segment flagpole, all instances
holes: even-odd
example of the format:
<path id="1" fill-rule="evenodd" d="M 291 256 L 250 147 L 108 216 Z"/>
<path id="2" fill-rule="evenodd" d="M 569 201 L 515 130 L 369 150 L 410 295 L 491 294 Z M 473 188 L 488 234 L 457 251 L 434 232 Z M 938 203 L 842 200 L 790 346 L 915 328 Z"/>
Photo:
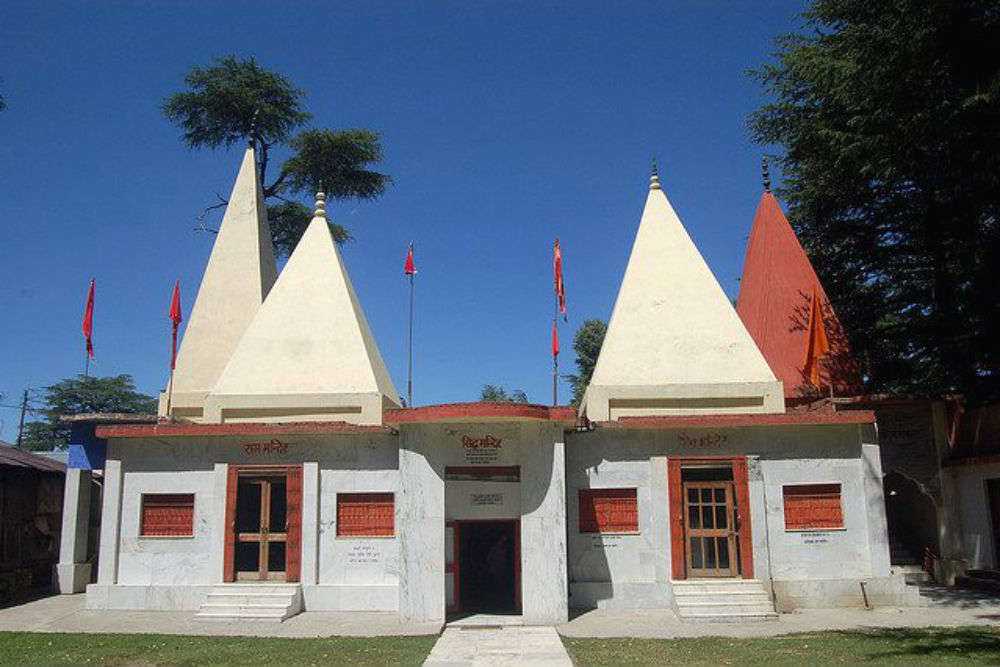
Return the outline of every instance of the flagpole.
<path id="1" fill-rule="evenodd" d="M 558 405 L 558 354 L 554 352 L 553 357 L 552 400 L 552 404 L 554 407 Z M 553 331 L 556 331 L 558 315 L 557 313 L 553 318 Z M 557 300 L 556 311 L 558 314 L 558 302 Z"/>
<path id="2" fill-rule="evenodd" d="M 414 273 L 409 273 L 410 287 L 409 310 L 408 337 L 408 370 L 407 393 L 407 407 L 413 407 L 413 395 L 412 391 L 413 369 L 413 330 L 414 308 Z"/>
<path id="3" fill-rule="evenodd" d="M 89 351 L 85 351 L 85 370 L 84 375 L 85 379 L 89 377 L 89 366 L 90 356 Z"/>

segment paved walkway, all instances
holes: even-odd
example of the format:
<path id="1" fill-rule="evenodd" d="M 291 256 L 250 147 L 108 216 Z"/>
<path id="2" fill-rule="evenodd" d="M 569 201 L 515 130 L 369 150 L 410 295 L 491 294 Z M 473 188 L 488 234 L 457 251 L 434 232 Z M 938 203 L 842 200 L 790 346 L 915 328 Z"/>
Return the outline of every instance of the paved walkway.
<path id="1" fill-rule="evenodd" d="M 923 591 L 928 607 L 882 607 L 871 610 L 858 608 L 808 609 L 780 615 L 776 621 L 737 624 L 693 623 L 683 622 L 670 610 L 638 610 L 620 611 L 601 609 L 581 613 L 557 629 L 562 636 L 603 638 L 618 637 L 670 638 L 713 636 L 740 637 L 762 637 L 804 632 L 831 630 L 855 630 L 869 628 L 992 625 L 1000 623 L 1000 597 L 968 591 L 930 587 Z"/>
<path id="2" fill-rule="evenodd" d="M 91 611 L 84 608 L 85 594 L 47 597 L 21 605 L 0 610 L 0 631 L 108 633 L 145 633 L 195 635 L 297 637 L 427 635 L 439 633 L 441 627 L 439 623 L 419 624 L 402 622 L 395 613 L 357 612 L 304 612 L 281 623 L 225 622 L 196 619 L 193 611 L 121 611 L 113 610 Z"/>
<path id="3" fill-rule="evenodd" d="M 424 665 L 428 667 L 463 666 L 526 665 L 535 666 L 572 667 L 572 662 L 555 629 L 551 627 L 525 627 L 513 626 L 486 628 L 471 626 L 467 627 L 448 627 L 438 640 Z"/>

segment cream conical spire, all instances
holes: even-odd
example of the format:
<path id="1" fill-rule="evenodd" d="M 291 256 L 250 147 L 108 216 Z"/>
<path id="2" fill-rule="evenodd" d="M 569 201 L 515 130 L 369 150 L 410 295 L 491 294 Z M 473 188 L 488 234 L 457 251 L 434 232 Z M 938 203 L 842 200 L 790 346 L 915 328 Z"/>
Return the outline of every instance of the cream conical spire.
<path id="1" fill-rule="evenodd" d="M 314 216 L 269 295 L 243 336 L 207 402 L 206 415 L 214 421 L 272 421 L 339 420 L 368 424 L 381 423 L 383 407 L 399 405 L 399 399 L 327 224 L 324 193 L 317 193 Z"/>
<path id="2" fill-rule="evenodd" d="M 582 408 L 590 419 L 598 421 L 633 415 L 682 414 L 746 412 L 781 412 L 784 408 L 781 387 L 659 185 L 659 174 L 654 170 L 643 214 L 596 366 Z"/>
<path id="3" fill-rule="evenodd" d="M 203 275 L 179 351 L 173 381 L 171 411 L 173 415 L 198 419 L 201 415 L 204 397 L 216 383 L 238 342 L 274 283 L 277 274 L 270 232 L 253 147 L 247 147 Z"/>

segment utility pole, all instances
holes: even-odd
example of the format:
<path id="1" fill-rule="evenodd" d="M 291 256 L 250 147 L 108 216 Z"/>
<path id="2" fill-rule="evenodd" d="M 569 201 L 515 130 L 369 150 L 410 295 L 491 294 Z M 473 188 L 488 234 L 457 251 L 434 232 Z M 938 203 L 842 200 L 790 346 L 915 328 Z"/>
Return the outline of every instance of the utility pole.
<path id="1" fill-rule="evenodd" d="M 24 390 L 21 408 L 18 433 L 16 443 L 16 448 L 21 450 L 23 435 L 25 418 L 28 404 L 28 390 Z"/>

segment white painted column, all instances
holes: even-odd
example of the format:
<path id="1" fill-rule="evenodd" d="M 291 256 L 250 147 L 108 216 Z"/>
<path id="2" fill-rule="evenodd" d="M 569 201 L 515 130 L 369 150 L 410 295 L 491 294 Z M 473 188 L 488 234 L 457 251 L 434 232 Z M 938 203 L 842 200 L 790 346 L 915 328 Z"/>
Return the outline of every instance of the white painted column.
<path id="1" fill-rule="evenodd" d="M 399 612 L 403 619 L 418 622 L 445 622 L 444 536 L 445 490 L 443 464 L 435 458 L 435 448 L 412 431 L 404 428 L 400 432 L 399 469 L 400 487 L 396 499 L 396 524 L 399 537 L 400 567 Z"/>
<path id="2" fill-rule="evenodd" d="M 58 589 L 61 594 L 69 594 L 83 592 L 90 581 L 91 571 L 91 564 L 87 562 L 88 533 L 91 498 L 91 471 L 77 468 L 69 468 L 66 472 L 64 487 L 64 502 L 63 506 L 59 562 L 56 567 Z"/>
<path id="3" fill-rule="evenodd" d="M 771 567 L 770 554 L 771 540 L 779 538 L 783 519 L 783 509 L 781 504 L 780 487 L 766 484 L 764 468 L 758 455 L 747 455 L 748 482 L 750 502 L 749 510 L 753 552 L 754 578 L 760 581 L 766 586 L 770 586 Z M 776 526 L 770 524 L 778 522 Z"/>
<path id="4" fill-rule="evenodd" d="M 651 536 L 651 542 L 655 555 L 655 578 L 659 588 L 668 598 L 671 594 L 669 584 L 671 577 L 671 555 L 668 477 L 668 464 L 666 456 L 652 456 L 650 460 L 650 506 L 649 511 L 651 518 L 649 528 Z"/>
<path id="5" fill-rule="evenodd" d="M 527 427 L 522 451 L 521 482 L 521 568 L 522 614 L 525 624 L 554 625 L 568 621 L 568 593 L 565 476 L 565 438 L 560 425 L 548 425 L 537 430 Z"/>
<path id="6" fill-rule="evenodd" d="M 886 577 L 890 575 L 890 555 L 884 497 L 883 478 L 879 447 L 875 444 L 862 444 L 862 473 L 864 477 L 864 484 L 869 538 L 868 542 L 871 555 L 872 577 Z"/>
<path id="7" fill-rule="evenodd" d="M 318 462 L 304 462 L 303 468 L 302 510 L 301 565 L 300 582 L 304 585 L 314 585 L 318 583 L 319 545 L 319 522 L 320 476 Z"/>
<path id="8" fill-rule="evenodd" d="M 118 561 L 120 545 L 120 535 L 123 477 L 121 461 L 109 459 L 105 462 L 103 482 L 103 496 L 98 575 L 98 584 L 106 586 L 114 585 L 117 581 Z"/>
<path id="9" fill-rule="evenodd" d="M 220 583 L 224 582 L 225 566 L 226 508 L 229 463 L 215 463 L 213 469 L 213 491 L 212 496 L 209 500 L 212 519 L 212 534 L 211 543 L 212 547 L 209 553 L 210 563 L 210 572 L 214 572 L 214 583 Z"/>

